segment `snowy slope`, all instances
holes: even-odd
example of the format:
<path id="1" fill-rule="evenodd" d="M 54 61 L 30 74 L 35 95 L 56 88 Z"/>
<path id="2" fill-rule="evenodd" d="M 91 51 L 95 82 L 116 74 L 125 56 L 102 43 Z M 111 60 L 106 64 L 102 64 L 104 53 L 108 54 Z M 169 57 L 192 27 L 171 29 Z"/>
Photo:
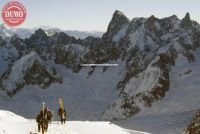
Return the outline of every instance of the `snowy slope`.
<path id="1" fill-rule="evenodd" d="M 17 49 L 11 45 L 9 44 L 6 45 L 0 48 L 0 64 L 1 62 L 0 67 L 0 76 L 8 70 L 10 64 L 17 59 L 19 55 Z"/>
<path id="2" fill-rule="evenodd" d="M 184 130 L 200 107 L 200 100 L 199 98 L 200 94 L 199 89 L 200 85 L 199 81 L 200 75 L 199 69 L 200 65 L 200 50 L 195 52 L 196 61 L 190 64 L 189 65 L 187 59 L 183 55 L 179 55 L 177 59 L 176 65 L 172 69 L 170 74 L 171 82 L 170 89 L 166 95 L 166 96 L 162 101 L 158 102 L 150 108 L 147 108 L 135 116 L 131 118 L 126 121 L 121 121 L 121 125 L 128 128 L 146 131 L 156 134 L 176 134 L 180 133 Z"/>
<path id="3" fill-rule="evenodd" d="M 64 104 L 68 111 L 70 120 L 97 120 L 101 118 L 102 112 L 104 112 L 109 104 L 117 97 L 117 92 L 116 94 L 115 86 L 119 80 L 122 76 L 124 68 L 123 64 L 120 62 L 118 62 L 121 66 L 108 68 L 108 70 L 103 74 L 103 68 L 97 68 L 94 73 L 90 76 L 88 76 L 88 72 L 92 71 L 90 67 L 82 69 L 78 74 L 74 73 L 70 70 L 66 70 L 65 66 L 51 64 L 55 66 L 55 67 L 59 74 L 61 74 L 63 78 L 63 84 L 55 83 L 50 86 L 47 90 L 41 90 L 41 88 L 37 86 L 28 85 L 21 89 L 21 91 L 11 98 L 7 96 L 7 95 L 0 91 L 0 108 L 8 110 L 24 116 L 29 118 L 33 118 L 39 109 L 43 101 L 48 105 L 51 110 L 57 111 L 58 105 L 58 98 L 63 97 Z"/>
<path id="4" fill-rule="evenodd" d="M 76 121 L 67 121 L 65 125 L 61 125 L 57 122 L 53 122 L 49 125 L 49 129 L 47 133 L 44 134 L 103 134 L 131 134 L 149 134 L 144 132 L 139 132 L 131 130 L 127 130 L 117 126 L 111 123 L 107 122 L 102 122 Z M 31 132 L 37 132 L 37 125 L 35 121 L 26 119 L 8 111 L 1 111 L 0 109 L 0 134 L 28 134 Z"/>
<path id="5" fill-rule="evenodd" d="M 29 55 L 25 56 L 16 62 L 15 63 L 13 66 L 10 74 L 8 80 L 5 81 L 5 85 L 7 88 L 7 90 L 12 90 L 16 88 L 16 84 L 21 83 L 22 83 L 25 81 L 23 80 L 24 74 L 34 63 L 36 61 L 43 64 L 39 56 L 34 52 L 30 53 Z"/>
<path id="6" fill-rule="evenodd" d="M 49 66 L 41 59 L 37 53 L 33 51 L 33 52 L 29 53 L 31 54 L 26 55 L 15 62 L 11 69 L 11 71 L 8 77 L 8 79 L 3 82 L 3 85 L 7 91 L 11 91 L 16 89 L 18 86 L 19 85 L 23 85 L 25 82 L 24 78 L 27 72 L 34 64 L 38 64 L 44 67 L 46 71 L 47 71 L 49 75 L 55 78 L 60 78 L 60 76 L 56 74 L 53 74 L 52 70 L 51 70 L 50 66 Z M 35 74 L 38 75 L 40 74 Z"/>
<path id="7" fill-rule="evenodd" d="M 141 99 L 134 96 L 136 96 L 141 93 L 144 93 L 148 95 L 148 91 L 149 92 L 153 89 L 158 85 L 159 85 L 159 79 L 161 75 L 162 77 L 162 73 L 160 69 L 156 67 L 152 67 L 152 64 L 150 64 L 147 69 L 143 72 L 137 75 L 139 76 L 135 77 L 134 77 L 131 79 L 129 81 L 126 85 L 124 89 L 124 94 L 128 94 L 129 96 L 133 96 L 135 97 L 135 104 L 137 104 L 140 109 L 143 109 L 145 106 L 144 102 L 140 100 Z M 115 107 L 112 107 L 105 112 L 102 118 L 105 119 L 115 118 L 116 119 L 119 117 L 123 119 L 127 118 L 126 117 L 125 113 L 128 111 L 124 112 L 123 110 L 125 110 L 121 108 L 123 103 L 124 103 L 124 98 L 122 97 L 119 98 L 117 98 L 117 100 L 113 103 L 115 103 Z M 160 86 L 162 86 L 161 84 Z"/>

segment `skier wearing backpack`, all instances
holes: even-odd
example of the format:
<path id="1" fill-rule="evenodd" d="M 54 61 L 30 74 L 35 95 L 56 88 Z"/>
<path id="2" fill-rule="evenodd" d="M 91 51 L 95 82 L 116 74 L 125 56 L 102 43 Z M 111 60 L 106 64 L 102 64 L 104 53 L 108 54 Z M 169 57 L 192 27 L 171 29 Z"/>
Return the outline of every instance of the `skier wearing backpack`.
<path id="1" fill-rule="evenodd" d="M 66 110 L 65 109 L 60 107 L 58 111 L 58 114 L 60 117 L 61 124 L 65 124 L 66 120 Z"/>
<path id="2" fill-rule="evenodd" d="M 47 133 L 48 127 L 49 122 L 51 122 L 53 115 L 51 112 L 52 111 L 49 111 L 47 107 L 45 107 L 44 112 L 44 121 L 45 121 L 44 125 L 44 129 Z"/>
<path id="3" fill-rule="evenodd" d="M 42 109 L 38 115 L 37 114 L 36 121 L 38 125 L 38 132 L 40 132 L 42 128 L 42 134 L 44 134 L 44 113 Z"/>

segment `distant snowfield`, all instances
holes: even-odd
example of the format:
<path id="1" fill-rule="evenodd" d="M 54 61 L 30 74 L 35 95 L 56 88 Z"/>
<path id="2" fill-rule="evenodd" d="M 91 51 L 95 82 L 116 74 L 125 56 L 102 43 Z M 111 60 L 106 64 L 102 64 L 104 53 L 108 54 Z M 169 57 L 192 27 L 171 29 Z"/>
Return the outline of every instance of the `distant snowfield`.
<path id="1" fill-rule="evenodd" d="M 64 125 L 62 125 L 57 122 L 53 122 L 49 125 L 49 129 L 47 133 L 44 134 L 147 134 L 149 133 L 135 131 L 129 130 L 124 129 L 117 126 L 109 122 L 98 122 L 80 121 L 69 121 Z M 35 121 L 26 119 L 8 111 L 1 111 L 0 109 L 0 134 L 30 134 L 30 132 L 34 132 L 33 133 L 37 132 L 37 125 Z"/>

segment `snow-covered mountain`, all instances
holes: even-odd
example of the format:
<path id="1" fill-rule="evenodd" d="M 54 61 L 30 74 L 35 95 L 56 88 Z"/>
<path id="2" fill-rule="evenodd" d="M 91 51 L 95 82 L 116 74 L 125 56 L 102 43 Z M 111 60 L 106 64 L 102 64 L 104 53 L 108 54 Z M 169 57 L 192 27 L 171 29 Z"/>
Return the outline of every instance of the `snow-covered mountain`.
<path id="1" fill-rule="evenodd" d="M 23 39 L 28 37 L 32 34 L 33 34 L 34 31 L 30 30 L 32 29 L 24 28 L 18 28 L 14 29 L 16 28 L 11 28 L 7 27 L 3 24 L 0 24 L 0 35 L 3 39 L 4 38 L 10 37 L 16 34 L 19 36 L 21 37 L 19 38 L 23 38 Z"/>
<path id="2" fill-rule="evenodd" d="M 22 39 L 18 36 L 13 36 L 5 38 L 0 38 L 0 59 L 1 63 L 0 74 L 0 109 L 4 109 L 13 111 L 26 117 L 34 117 L 37 112 L 40 108 L 41 104 L 44 100 L 51 109 L 57 110 L 57 98 L 62 97 L 68 112 L 70 120 L 110 120 L 120 125 L 130 129 L 141 130 L 157 134 L 174 134 L 184 132 L 190 126 L 187 126 L 200 108 L 198 105 L 200 103 L 199 80 L 200 75 L 199 71 L 200 61 L 200 25 L 196 22 L 191 20 L 189 13 L 181 20 L 175 15 L 165 18 L 159 19 L 152 15 L 148 18 L 134 18 L 131 20 L 119 11 L 115 11 L 111 20 L 108 26 L 107 32 L 103 34 L 102 38 L 90 37 L 83 39 L 79 39 L 72 37 L 61 31 L 54 34 L 48 35 L 46 31 L 40 28 L 36 30 L 29 38 Z M 114 67 L 82 67 L 81 64 L 92 64 L 105 64 L 113 63 L 119 65 Z M 16 91 L 13 97 L 8 97 L 10 89 Z M 47 78 L 49 83 L 43 87 L 44 82 Z M 19 81 L 24 86 L 17 86 Z M 8 86 L 13 84 L 15 88 Z M 34 66 L 35 61 L 38 66 Z"/>
<path id="3" fill-rule="evenodd" d="M 32 28 L 11 28 L 7 27 L 3 24 L 0 24 L 0 36 L 3 38 L 10 37 L 16 34 L 21 38 L 24 39 L 30 37 L 36 30 L 40 28 L 43 29 L 48 36 L 55 35 L 53 34 L 58 33 L 62 31 L 62 30 L 58 28 L 54 28 L 49 26 L 39 26 Z M 97 37 L 102 37 L 103 33 L 104 32 L 94 31 L 86 31 L 70 30 L 64 30 L 63 33 L 64 31 L 67 35 L 72 36 L 78 39 L 82 39 L 86 38 L 90 36 Z"/>
<path id="4" fill-rule="evenodd" d="M 12 67 L 2 79 L 6 78 L 5 82 L 3 79 L 3 86 L 2 86 L 8 93 L 11 97 L 13 95 L 26 84 L 38 85 L 42 88 L 48 87 L 49 85 L 50 84 L 54 82 L 62 82 L 61 76 L 57 74 L 56 70 L 42 60 L 37 53 L 33 52 L 32 52 L 29 54 L 24 56 L 15 62 Z"/>
<path id="5" fill-rule="evenodd" d="M 65 125 L 58 124 L 60 123 L 55 121 L 53 122 L 51 122 L 51 124 L 49 126 L 48 132 L 44 134 L 103 134 L 101 133 L 108 134 L 148 134 L 148 133 L 130 130 L 124 129 L 109 122 L 99 122 L 79 121 L 67 121 Z M 35 121 L 35 120 L 26 119 L 11 112 L 7 111 L 0 111 L 0 134 L 22 134 L 37 133 L 37 124 Z"/>

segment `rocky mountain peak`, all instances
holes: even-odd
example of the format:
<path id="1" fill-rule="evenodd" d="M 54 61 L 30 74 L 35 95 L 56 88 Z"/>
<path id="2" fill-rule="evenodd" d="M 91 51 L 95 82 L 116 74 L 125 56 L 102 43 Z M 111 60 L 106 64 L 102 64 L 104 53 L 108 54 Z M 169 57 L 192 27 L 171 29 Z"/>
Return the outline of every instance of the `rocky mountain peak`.
<path id="1" fill-rule="evenodd" d="M 108 37 L 115 35 L 121 28 L 130 23 L 130 20 L 120 11 L 116 10 L 114 13 L 112 18 L 108 26 L 107 32 L 103 35 L 103 37 L 104 39 L 106 35 Z"/>
<path id="2" fill-rule="evenodd" d="M 154 15 L 151 15 L 147 20 L 145 23 L 148 27 L 152 26 L 155 22 L 157 19 Z"/>
<path id="3" fill-rule="evenodd" d="M 13 44 L 19 51 L 19 49 L 23 49 L 22 46 L 23 44 L 24 46 L 23 41 L 17 34 L 14 34 L 10 39 L 10 43 Z"/>
<path id="4" fill-rule="evenodd" d="M 191 20 L 190 19 L 190 15 L 189 12 L 187 12 L 184 18 L 187 19 Z"/>
<path id="5" fill-rule="evenodd" d="M 42 49 L 40 48 L 46 48 L 48 44 L 49 46 L 50 44 L 48 43 L 48 39 L 49 39 L 47 35 L 43 29 L 39 28 L 39 29 L 35 31 L 35 33 L 30 36 L 30 38 L 26 40 L 26 44 L 30 44 L 28 45 L 29 49 L 33 49 L 33 48 L 37 49 L 36 52 L 38 53 L 42 53 Z"/>
<path id="6" fill-rule="evenodd" d="M 57 38 L 57 44 L 64 44 L 75 43 L 76 41 L 75 37 L 68 36 L 66 33 L 62 32 L 59 33 L 55 35 Z"/>
<path id="7" fill-rule="evenodd" d="M 40 28 L 39 29 L 35 31 L 35 35 L 36 35 L 45 36 L 43 37 L 47 36 L 44 30 Z"/>
<path id="8" fill-rule="evenodd" d="M 35 31 L 35 33 L 29 38 L 34 40 L 36 39 L 37 41 L 38 39 L 42 40 L 46 40 L 48 36 L 46 35 L 45 31 L 40 28 L 39 29 Z"/>
<path id="9" fill-rule="evenodd" d="M 122 12 L 118 10 L 116 10 L 113 15 L 113 17 L 119 16 L 123 16 L 126 17 L 123 12 Z"/>
<path id="10" fill-rule="evenodd" d="M 190 19 L 190 14 L 187 12 L 185 16 L 182 20 L 181 23 L 181 27 L 183 28 L 187 28 L 185 29 L 191 28 L 192 24 L 191 17 Z"/>

